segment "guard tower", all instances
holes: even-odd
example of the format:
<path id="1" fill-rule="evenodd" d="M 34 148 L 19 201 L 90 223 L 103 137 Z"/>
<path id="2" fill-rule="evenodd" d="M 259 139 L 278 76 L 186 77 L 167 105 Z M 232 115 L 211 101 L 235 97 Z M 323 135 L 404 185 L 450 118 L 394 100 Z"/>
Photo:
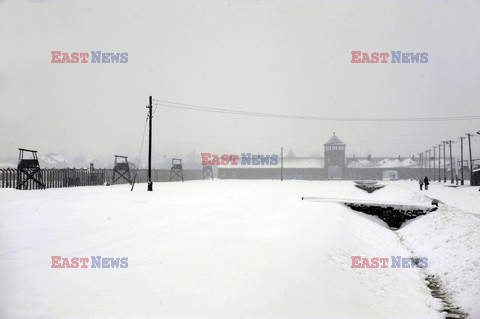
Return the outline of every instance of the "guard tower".
<path id="1" fill-rule="evenodd" d="M 26 189 L 39 188 L 44 189 L 46 188 L 43 179 L 37 155 L 37 151 L 19 148 L 19 162 L 17 167 L 18 171 L 17 178 L 17 185 L 16 189 Z M 31 153 L 32 158 L 29 159 L 25 158 L 25 153 Z M 34 182 L 29 187 L 29 181 Z"/>
<path id="2" fill-rule="evenodd" d="M 128 157 L 125 156 L 115 155 L 115 160 L 112 179 L 112 184 L 114 184 L 121 178 L 125 179 L 130 185 L 132 183 L 131 178 L 130 167 L 128 161 Z M 121 161 L 124 160 L 123 162 Z"/>
<path id="3" fill-rule="evenodd" d="M 214 180 L 212 166 L 210 165 L 204 165 L 203 168 L 203 180 L 208 179 L 211 177 L 212 180 Z"/>
<path id="4" fill-rule="evenodd" d="M 170 177 L 169 180 L 171 181 L 176 178 L 181 179 L 183 183 L 183 180 L 184 182 L 182 163 L 182 159 L 172 158 L 172 165 L 170 173 Z"/>
<path id="5" fill-rule="evenodd" d="M 337 180 L 345 178 L 345 170 L 346 166 L 345 161 L 345 145 L 333 132 L 333 136 L 324 144 L 324 172 L 326 180 Z"/>

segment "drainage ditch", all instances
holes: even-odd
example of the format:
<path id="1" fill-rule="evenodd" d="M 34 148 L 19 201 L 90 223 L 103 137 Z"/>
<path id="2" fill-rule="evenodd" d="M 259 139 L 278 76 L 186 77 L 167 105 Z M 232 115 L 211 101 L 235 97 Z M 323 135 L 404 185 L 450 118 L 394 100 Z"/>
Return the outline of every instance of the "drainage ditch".
<path id="1" fill-rule="evenodd" d="M 432 296 L 436 298 L 441 300 L 443 307 L 442 312 L 446 313 L 446 319 L 463 319 L 467 318 L 468 314 L 464 312 L 458 307 L 455 306 L 451 300 L 451 297 L 446 293 L 437 277 L 433 275 L 427 275 L 426 280 L 428 283 L 427 285 L 431 291 Z"/>
<path id="2" fill-rule="evenodd" d="M 367 192 L 368 193 L 372 193 L 375 191 L 385 187 L 387 185 L 373 184 L 355 184 L 354 186 Z"/>
<path id="3" fill-rule="evenodd" d="M 415 208 L 415 205 L 408 208 L 402 208 L 385 205 L 372 204 L 360 203 L 353 203 L 345 202 L 344 204 L 354 210 L 370 215 L 378 217 L 388 224 L 389 228 L 393 230 L 398 230 L 402 225 L 406 221 L 426 214 L 429 212 L 435 211 L 437 208 L 436 206 L 430 207 Z"/>

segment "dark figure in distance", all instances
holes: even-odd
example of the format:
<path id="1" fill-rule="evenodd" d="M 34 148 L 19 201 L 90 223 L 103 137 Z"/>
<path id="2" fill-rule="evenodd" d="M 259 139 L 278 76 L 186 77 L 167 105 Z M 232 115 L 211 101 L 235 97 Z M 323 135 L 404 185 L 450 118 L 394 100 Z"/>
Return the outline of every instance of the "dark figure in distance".
<path id="1" fill-rule="evenodd" d="M 420 177 L 419 182 L 420 190 L 424 189 L 423 188 L 423 182 L 421 178 Z"/>
<path id="2" fill-rule="evenodd" d="M 425 186 L 425 190 L 428 190 L 429 181 L 427 176 L 425 176 L 424 181 Z"/>

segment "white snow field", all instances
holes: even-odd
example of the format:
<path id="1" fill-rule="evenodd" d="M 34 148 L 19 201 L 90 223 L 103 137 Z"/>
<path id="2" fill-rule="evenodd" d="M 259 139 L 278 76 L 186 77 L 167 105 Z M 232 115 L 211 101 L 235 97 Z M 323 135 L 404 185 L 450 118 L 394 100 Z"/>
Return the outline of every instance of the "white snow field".
<path id="1" fill-rule="evenodd" d="M 433 182 L 430 191 L 419 193 L 416 181 L 385 182 L 388 186 L 372 194 L 357 189 L 352 182 L 236 180 L 154 183 L 154 192 L 146 192 L 146 184 L 137 184 L 133 193 L 128 185 L 21 191 L 0 188 L 0 318 L 403 318 L 445 318 L 440 300 L 432 297 L 425 280 L 427 274 L 436 275 L 457 306 L 468 312 L 470 318 L 480 318 L 480 210 L 480 193 L 478 187 L 450 189 Z M 428 204 L 430 200 L 426 195 L 437 198 L 444 202 L 437 211 L 411 221 L 397 232 L 392 231 L 379 219 L 356 212 L 339 203 L 301 201 L 302 196 L 376 200 Z M 428 268 L 352 268 L 352 256 L 373 257 L 410 256 L 428 257 Z M 128 258 L 128 268 L 52 268 L 52 256 L 79 257 Z"/>

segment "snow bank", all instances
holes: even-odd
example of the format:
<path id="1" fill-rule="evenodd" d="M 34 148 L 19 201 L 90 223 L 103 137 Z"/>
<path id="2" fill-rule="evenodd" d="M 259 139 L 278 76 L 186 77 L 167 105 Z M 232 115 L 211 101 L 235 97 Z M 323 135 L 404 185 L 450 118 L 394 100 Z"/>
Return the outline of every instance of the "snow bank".
<path id="1" fill-rule="evenodd" d="M 398 231 L 406 246 L 411 248 L 415 253 L 429 258 L 429 263 L 426 273 L 436 275 L 442 286 L 456 304 L 468 312 L 471 318 L 480 318 L 480 216 L 464 212 L 448 205 L 442 206 L 435 212 L 428 214 L 403 228 Z"/>
<path id="2" fill-rule="evenodd" d="M 440 205 L 438 210 L 417 219 L 413 222 L 408 222 L 398 232 L 406 246 L 416 254 L 427 256 L 429 260 L 429 267 L 425 270 L 427 274 L 435 275 L 456 305 L 470 313 L 469 318 L 480 318 L 480 262 L 480 194 L 477 187 L 464 187 L 460 186 L 456 188 L 447 187 L 450 183 L 431 182 L 429 190 L 420 192 L 415 181 L 385 182 L 390 186 L 381 191 L 395 191 L 411 198 L 419 203 L 430 203 L 433 197 L 442 201 L 446 205 Z M 384 197 L 390 195 L 385 193 Z"/>

